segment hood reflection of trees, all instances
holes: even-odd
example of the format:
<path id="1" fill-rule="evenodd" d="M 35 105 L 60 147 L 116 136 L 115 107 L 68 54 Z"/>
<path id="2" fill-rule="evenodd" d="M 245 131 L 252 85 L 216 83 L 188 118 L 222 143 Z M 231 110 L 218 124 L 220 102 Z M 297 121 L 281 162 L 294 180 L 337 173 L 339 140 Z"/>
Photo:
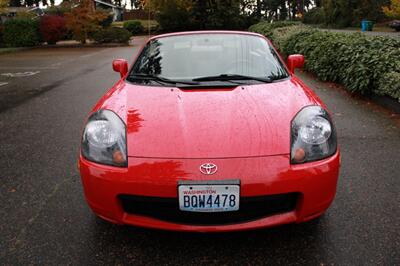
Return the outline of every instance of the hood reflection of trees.
<path id="1" fill-rule="evenodd" d="M 141 118 L 140 114 L 137 109 L 129 109 L 127 112 L 127 133 L 133 133 L 138 132 L 140 127 L 142 127 L 141 122 L 145 120 Z"/>
<path id="2" fill-rule="evenodd" d="M 144 69 L 140 71 L 140 73 L 144 73 L 152 75 L 160 75 L 162 71 L 162 69 L 161 62 L 162 58 L 160 50 L 160 46 L 162 45 L 158 40 L 154 40 L 149 47 L 150 50 L 149 53 L 150 56 L 147 59 L 147 61 Z"/>

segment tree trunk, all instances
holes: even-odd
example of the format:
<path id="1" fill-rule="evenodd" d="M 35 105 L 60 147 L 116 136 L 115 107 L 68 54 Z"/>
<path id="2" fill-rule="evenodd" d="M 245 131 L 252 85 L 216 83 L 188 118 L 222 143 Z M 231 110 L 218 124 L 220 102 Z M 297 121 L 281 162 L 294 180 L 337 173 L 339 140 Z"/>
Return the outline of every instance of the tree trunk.
<path id="1" fill-rule="evenodd" d="M 87 33 L 86 30 L 82 36 L 81 40 L 80 40 L 82 44 L 86 44 L 87 37 Z"/>
<path id="2" fill-rule="evenodd" d="M 261 0 L 257 0 L 257 4 L 255 5 L 257 5 L 256 10 L 257 14 L 257 18 L 260 19 L 261 17 Z"/>
<path id="3" fill-rule="evenodd" d="M 280 12 L 280 20 L 286 20 L 288 16 L 287 7 L 286 8 L 286 3 L 283 3 L 281 6 L 280 10 L 279 14 Z"/>

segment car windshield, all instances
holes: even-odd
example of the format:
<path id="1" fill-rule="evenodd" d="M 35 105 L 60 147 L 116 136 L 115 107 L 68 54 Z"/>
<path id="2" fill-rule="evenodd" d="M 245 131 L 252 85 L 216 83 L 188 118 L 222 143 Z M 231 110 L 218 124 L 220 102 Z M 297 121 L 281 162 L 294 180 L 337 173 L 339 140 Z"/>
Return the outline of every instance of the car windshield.
<path id="1" fill-rule="evenodd" d="M 288 77 L 288 73 L 282 63 L 275 51 L 267 41 L 261 37 L 252 35 L 227 33 L 222 34 L 218 33 L 210 34 L 192 34 L 164 37 L 150 41 L 144 48 L 135 63 L 128 77 L 129 81 L 151 81 L 160 84 L 177 83 L 180 81 L 195 81 L 199 83 L 214 81 L 242 80 L 246 83 L 251 82 L 258 82 L 278 80 Z"/>

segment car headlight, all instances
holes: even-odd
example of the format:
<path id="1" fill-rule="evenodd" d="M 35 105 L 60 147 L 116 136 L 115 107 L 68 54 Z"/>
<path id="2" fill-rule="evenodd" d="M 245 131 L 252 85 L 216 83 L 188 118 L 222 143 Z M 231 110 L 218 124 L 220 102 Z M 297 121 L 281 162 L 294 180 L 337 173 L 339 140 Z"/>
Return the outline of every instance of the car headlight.
<path id="1" fill-rule="evenodd" d="M 126 128 L 124 122 L 113 112 L 109 110 L 99 110 L 90 116 L 84 130 L 82 139 L 81 152 L 84 158 L 97 163 L 122 167 L 127 166 L 126 137 Z"/>
<path id="2" fill-rule="evenodd" d="M 334 154 L 337 149 L 337 145 L 336 132 L 329 115 L 321 106 L 307 106 L 298 113 L 292 121 L 291 128 L 291 163 L 296 164 L 320 160 L 328 157 Z"/>

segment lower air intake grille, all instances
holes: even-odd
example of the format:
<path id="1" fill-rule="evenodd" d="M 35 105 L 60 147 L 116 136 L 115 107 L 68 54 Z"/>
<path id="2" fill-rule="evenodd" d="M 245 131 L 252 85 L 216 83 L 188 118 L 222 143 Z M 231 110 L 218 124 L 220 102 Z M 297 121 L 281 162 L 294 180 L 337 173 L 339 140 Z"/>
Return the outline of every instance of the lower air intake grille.
<path id="1" fill-rule="evenodd" d="M 287 194 L 283 194 L 253 197 L 242 197 L 240 200 L 240 206 L 238 211 L 228 212 L 217 212 L 213 213 L 195 212 L 186 212 L 179 209 L 178 198 L 166 198 L 126 195 L 119 195 L 119 199 L 125 212 L 130 214 L 149 217 L 164 221 L 180 224 L 193 225 L 219 225 L 240 223 L 252 221 L 277 214 L 289 212 L 294 210 L 296 206 L 298 195 L 297 193 L 291 193 Z"/>

